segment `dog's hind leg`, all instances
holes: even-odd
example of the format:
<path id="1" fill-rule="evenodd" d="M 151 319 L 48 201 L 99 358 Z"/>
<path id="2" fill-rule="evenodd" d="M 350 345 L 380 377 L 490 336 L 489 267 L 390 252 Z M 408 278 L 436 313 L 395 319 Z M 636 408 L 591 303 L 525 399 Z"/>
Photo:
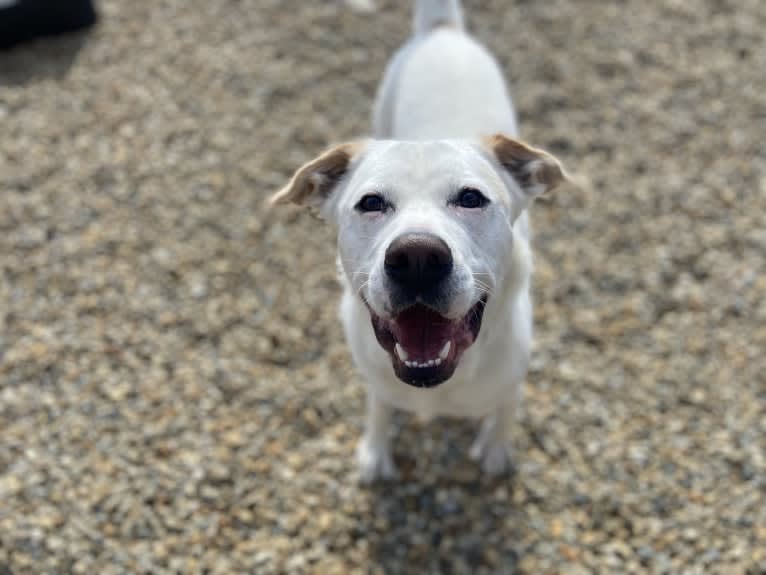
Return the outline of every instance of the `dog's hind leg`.
<path id="1" fill-rule="evenodd" d="M 393 479 L 397 477 L 397 471 L 390 450 L 390 422 L 393 409 L 376 397 L 372 391 L 368 391 L 366 429 L 357 449 L 357 456 L 361 482 L 368 483 L 380 479 Z"/>

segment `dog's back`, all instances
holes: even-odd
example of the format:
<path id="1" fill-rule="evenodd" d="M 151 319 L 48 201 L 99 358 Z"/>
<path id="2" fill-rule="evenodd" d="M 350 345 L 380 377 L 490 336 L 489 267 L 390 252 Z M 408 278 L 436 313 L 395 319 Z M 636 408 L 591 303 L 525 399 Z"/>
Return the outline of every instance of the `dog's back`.
<path id="1" fill-rule="evenodd" d="M 374 122 L 374 136 L 383 139 L 418 140 L 456 138 L 474 138 L 502 131 L 510 135 L 517 134 L 515 116 L 503 76 L 495 60 L 486 49 L 464 32 L 463 14 L 458 0 L 417 0 L 414 18 L 414 36 L 397 53 L 388 68 L 377 99 Z"/>

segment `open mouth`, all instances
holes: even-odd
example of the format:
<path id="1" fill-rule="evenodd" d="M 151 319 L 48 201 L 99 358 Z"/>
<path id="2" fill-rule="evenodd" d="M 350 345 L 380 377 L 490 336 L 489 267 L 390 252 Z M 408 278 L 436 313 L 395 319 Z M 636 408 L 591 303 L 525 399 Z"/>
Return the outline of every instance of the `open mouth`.
<path id="1" fill-rule="evenodd" d="M 379 343 L 391 356 L 394 370 L 398 378 L 410 385 L 422 388 L 434 387 L 448 380 L 454 372 L 464 351 L 472 345 L 478 336 L 487 299 L 486 295 L 476 303 L 463 318 L 455 320 L 448 319 L 425 305 L 416 304 L 404 310 L 392 319 L 384 319 L 374 313 L 369 307 L 374 331 Z"/>

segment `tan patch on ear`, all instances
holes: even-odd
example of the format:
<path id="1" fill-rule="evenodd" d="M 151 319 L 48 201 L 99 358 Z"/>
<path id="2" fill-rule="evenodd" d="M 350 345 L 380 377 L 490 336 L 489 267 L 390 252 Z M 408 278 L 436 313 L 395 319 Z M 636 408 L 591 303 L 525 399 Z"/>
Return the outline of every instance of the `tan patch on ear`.
<path id="1" fill-rule="evenodd" d="M 529 189 L 537 187 L 543 188 L 542 193 L 552 190 L 569 178 L 558 160 L 548 152 L 531 146 L 502 134 L 496 134 L 483 140 L 484 145 L 490 149 L 503 167 L 508 170 L 517 182 L 524 188 Z"/>
<path id="2" fill-rule="evenodd" d="M 272 196 L 268 202 L 272 205 L 291 203 L 303 204 L 311 198 L 320 200 L 328 197 L 341 178 L 347 171 L 352 159 L 360 153 L 364 146 L 364 142 L 352 142 L 339 145 L 328 150 L 296 171 L 288 184 Z"/>

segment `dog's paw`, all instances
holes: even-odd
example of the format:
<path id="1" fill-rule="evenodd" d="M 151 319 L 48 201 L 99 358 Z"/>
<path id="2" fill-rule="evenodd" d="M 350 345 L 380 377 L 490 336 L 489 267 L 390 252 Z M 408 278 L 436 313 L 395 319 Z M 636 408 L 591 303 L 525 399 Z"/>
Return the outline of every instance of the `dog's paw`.
<path id="1" fill-rule="evenodd" d="M 512 472 L 514 468 L 512 448 L 510 442 L 497 440 L 497 439 L 487 441 L 484 437 L 479 437 L 472 446 L 469 452 L 469 457 L 473 460 L 479 462 L 483 471 L 490 475 L 498 475 Z"/>
<path id="2" fill-rule="evenodd" d="M 389 480 L 398 478 L 398 473 L 390 452 L 386 446 L 375 445 L 364 437 L 360 442 L 357 448 L 357 459 L 359 470 L 359 480 L 363 483 L 371 483 L 378 480 Z"/>

